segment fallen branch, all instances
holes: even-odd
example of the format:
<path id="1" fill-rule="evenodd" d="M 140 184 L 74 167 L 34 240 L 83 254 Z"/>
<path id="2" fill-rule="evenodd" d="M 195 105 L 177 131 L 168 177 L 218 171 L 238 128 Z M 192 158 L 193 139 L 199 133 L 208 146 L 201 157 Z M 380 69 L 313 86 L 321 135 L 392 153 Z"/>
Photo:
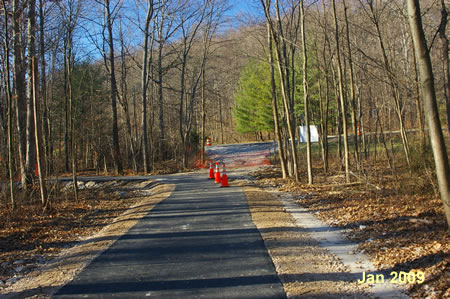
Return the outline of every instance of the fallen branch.
<path id="1" fill-rule="evenodd" d="M 351 171 L 349 171 L 349 173 L 361 181 L 365 181 L 366 184 L 374 188 L 379 191 L 383 190 L 382 189 L 381 187 L 380 189 L 380 187 L 368 182 L 367 179 L 363 178 L 362 177 L 357 175 Z"/>

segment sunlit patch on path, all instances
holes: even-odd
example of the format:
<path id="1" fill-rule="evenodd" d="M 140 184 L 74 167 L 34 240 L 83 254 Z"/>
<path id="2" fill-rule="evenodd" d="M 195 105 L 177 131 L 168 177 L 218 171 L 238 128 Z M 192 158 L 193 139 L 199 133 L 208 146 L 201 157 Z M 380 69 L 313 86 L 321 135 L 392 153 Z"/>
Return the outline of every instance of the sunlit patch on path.
<path id="1" fill-rule="evenodd" d="M 261 143 L 251 143 L 241 144 L 225 145 L 211 146 L 207 147 L 206 152 L 209 158 L 214 161 L 224 162 L 229 167 L 238 167 L 255 166 L 270 165 L 269 157 L 274 151 L 274 144 L 271 142 L 265 142 Z"/>

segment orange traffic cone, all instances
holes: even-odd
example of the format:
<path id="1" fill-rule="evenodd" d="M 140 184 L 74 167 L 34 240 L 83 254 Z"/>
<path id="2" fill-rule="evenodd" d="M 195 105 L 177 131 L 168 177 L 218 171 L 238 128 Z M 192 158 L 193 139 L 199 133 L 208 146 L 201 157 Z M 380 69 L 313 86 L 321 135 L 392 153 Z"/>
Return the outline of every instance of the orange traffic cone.
<path id="1" fill-rule="evenodd" d="M 219 162 L 216 162 L 216 166 L 215 179 L 215 183 L 220 183 L 221 181 L 221 177 L 219 169 Z"/>
<path id="2" fill-rule="evenodd" d="M 223 163 L 222 181 L 221 187 L 229 187 L 228 180 L 226 172 L 225 163 Z"/>
<path id="3" fill-rule="evenodd" d="M 209 178 L 207 179 L 213 179 L 215 178 L 214 175 L 213 163 L 211 159 L 210 161 L 210 165 L 209 174 Z"/>

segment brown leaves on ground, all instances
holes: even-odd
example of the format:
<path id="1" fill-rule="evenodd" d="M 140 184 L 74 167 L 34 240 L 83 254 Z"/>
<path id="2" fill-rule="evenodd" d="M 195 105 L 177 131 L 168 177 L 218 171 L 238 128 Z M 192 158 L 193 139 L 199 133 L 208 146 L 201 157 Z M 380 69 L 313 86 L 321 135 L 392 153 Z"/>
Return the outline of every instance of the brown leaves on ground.
<path id="1" fill-rule="evenodd" d="M 0 297 L 3 295 L 8 298 L 16 295 L 21 298 L 50 298 L 61 287 L 74 279 L 78 273 L 100 254 L 109 247 L 147 214 L 155 206 L 170 195 L 174 188 L 174 184 L 166 184 L 162 185 L 153 185 L 151 190 L 142 190 L 141 194 L 147 194 L 136 200 L 128 200 L 135 203 L 117 217 L 112 217 L 104 227 L 99 232 L 91 233 L 69 248 L 61 251 L 57 256 L 47 263 L 37 268 L 22 279 L 8 288 L 0 289 Z M 148 186 L 148 181 L 147 181 L 133 185 L 136 187 Z"/>
<path id="2" fill-rule="evenodd" d="M 450 236 L 448 232 L 442 202 L 435 194 L 407 194 L 393 191 L 387 180 L 384 184 L 379 184 L 381 190 L 376 189 L 363 182 L 357 182 L 347 185 L 343 176 L 335 176 L 312 186 L 300 184 L 287 180 L 279 179 L 279 170 L 269 169 L 255 173 L 258 179 L 258 185 L 277 187 L 280 191 L 291 192 L 299 204 L 306 208 L 317 217 L 328 224 L 346 229 L 348 238 L 360 244 L 359 249 L 369 255 L 376 266 L 382 269 L 397 271 L 424 271 L 427 280 L 422 284 L 410 285 L 410 295 L 414 297 L 445 298 L 450 297 Z"/>
<path id="3" fill-rule="evenodd" d="M 0 205 L 0 289 L 13 283 L 31 271 L 39 264 L 43 264 L 62 250 L 71 246 L 84 237 L 93 234 L 101 229 L 139 200 L 139 196 L 145 196 L 145 194 L 136 194 L 132 187 L 128 188 L 126 182 L 120 182 L 113 188 L 84 189 L 79 191 L 79 201 L 74 201 L 73 192 L 68 188 L 64 191 L 59 191 L 57 195 L 53 194 L 48 208 L 44 210 L 37 199 L 32 202 L 24 196 L 15 210 L 11 210 L 5 205 Z"/>

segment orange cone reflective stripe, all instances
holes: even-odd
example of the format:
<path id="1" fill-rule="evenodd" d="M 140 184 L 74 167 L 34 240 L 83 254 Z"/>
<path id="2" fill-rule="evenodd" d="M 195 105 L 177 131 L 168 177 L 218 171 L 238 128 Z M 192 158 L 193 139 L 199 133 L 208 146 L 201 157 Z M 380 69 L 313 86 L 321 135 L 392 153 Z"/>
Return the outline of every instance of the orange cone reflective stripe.
<path id="1" fill-rule="evenodd" d="M 225 163 L 223 163 L 222 181 L 221 187 L 229 187 L 228 180 L 227 176 L 226 171 Z"/>
<path id="2" fill-rule="evenodd" d="M 214 175 L 213 163 L 211 159 L 210 162 L 209 176 L 208 179 L 213 179 L 215 178 Z"/>
<path id="3" fill-rule="evenodd" d="M 219 162 L 216 162 L 216 168 L 215 179 L 215 183 L 220 183 L 221 181 L 221 177 L 219 167 Z"/>

